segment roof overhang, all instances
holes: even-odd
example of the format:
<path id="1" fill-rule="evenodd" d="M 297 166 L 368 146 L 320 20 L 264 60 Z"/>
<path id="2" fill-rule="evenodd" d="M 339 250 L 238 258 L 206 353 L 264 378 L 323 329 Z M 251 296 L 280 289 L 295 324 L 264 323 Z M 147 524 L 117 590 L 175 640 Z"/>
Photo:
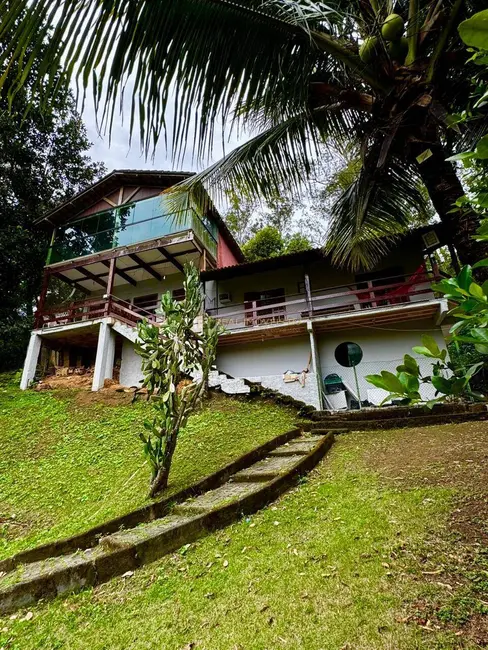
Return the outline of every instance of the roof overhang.
<path id="1" fill-rule="evenodd" d="M 114 288 L 124 285 L 136 286 L 140 282 L 151 280 L 161 281 L 168 275 L 183 271 L 183 264 L 190 260 L 198 267 L 200 259 L 203 253 L 203 245 L 191 230 L 183 232 L 125 247 L 118 248 L 71 260 L 50 265 L 46 267 L 46 272 L 49 276 L 58 278 L 85 293 L 100 292 L 107 288 L 107 280 L 109 275 L 111 259 L 115 259 L 115 267 Z"/>
<path id="2" fill-rule="evenodd" d="M 38 219 L 35 223 L 46 223 L 52 226 L 59 226 L 75 218 L 105 196 L 115 191 L 122 186 L 159 187 L 163 190 L 193 176 L 195 172 L 177 171 L 143 170 L 114 170 L 95 183 L 58 206 Z"/>
<path id="3" fill-rule="evenodd" d="M 380 330 L 395 323 L 401 323 L 413 321 L 432 320 L 438 325 L 440 316 L 443 312 L 445 300 L 433 299 L 413 303 L 368 309 L 346 313 L 336 314 L 308 319 L 299 319 L 281 323 L 246 327 L 229 330 L 222 334 L 219 339 L 219 347 L 227 347 L 249 343 L 301 336 L 306 335 L 308 327 L 318 334 L 327 334 L 333 331 L 352 329 Z"/>

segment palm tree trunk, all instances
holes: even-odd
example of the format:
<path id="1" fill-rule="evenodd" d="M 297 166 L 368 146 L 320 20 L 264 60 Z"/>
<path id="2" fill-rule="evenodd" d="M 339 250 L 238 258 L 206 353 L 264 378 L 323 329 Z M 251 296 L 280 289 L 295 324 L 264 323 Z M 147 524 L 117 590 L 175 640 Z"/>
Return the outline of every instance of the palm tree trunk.
<path id="1" fill-rule="evenodd" d="M 473 238 L 479 225 L 479 216 L 472 210 L 468 208 L 456 208 L 455 202 L 465 194 L 461 183 L 456 173 L 454 165 L 446 160 L 446 153 L 440 144 L 425 143 L 417 142 L 411 151 L 415 157 L 429 149 L 433 154 L 424 161 L 420 163 L 415 160 L 415 164 L 436 210 L 443 224 L 447 226 L 448 236 L 455 247 L 462 264 L 473 264 L 481 259 L 488 257 L 488 243 L 482 242 L 476 242 Z M 478 281 L 488 279 L 487 269 L 480 269 L 476 272 Z"/>

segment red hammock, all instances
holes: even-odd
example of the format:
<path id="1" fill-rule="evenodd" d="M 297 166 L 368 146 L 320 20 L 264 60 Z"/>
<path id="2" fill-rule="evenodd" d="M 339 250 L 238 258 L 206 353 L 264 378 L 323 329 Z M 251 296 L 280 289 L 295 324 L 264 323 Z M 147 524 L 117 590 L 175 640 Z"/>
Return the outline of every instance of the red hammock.
<path id="1" fill-rule="evenodd" d="M 387 300 L 394 303 L 399 303 L 403 301 L 401 299 L 409 295 L 412 288 L 418 284 L 427 281 L 427 271 L 424 261 L 407 281 L 400 286 L 388 292 L 381 296 L 381 300 Z"/>

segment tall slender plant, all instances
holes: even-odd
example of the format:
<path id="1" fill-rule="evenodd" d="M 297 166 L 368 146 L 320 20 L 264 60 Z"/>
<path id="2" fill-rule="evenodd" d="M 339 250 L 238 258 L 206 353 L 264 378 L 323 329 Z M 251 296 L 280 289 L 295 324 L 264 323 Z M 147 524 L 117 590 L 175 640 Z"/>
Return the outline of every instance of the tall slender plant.
<path id="1" fill-rule="evenodd" d="M 215 361 L 218 338 L 222 330 L 218 322 L 204 313 L 199 273 L 193 264 L 185 264 L 185 298 L 181 301 L 175 301 L 169 292 L 164 295 L 161 302 L 161 312 L 164 318 L 162 325 L 155 325 L 145 321 L 139 324 L 138 333 L 140 342 L 136 344 L 136 349 L 142 358 L 142 367 L 144 375 L 143 385 L 150 395 L 153 414 L 152 419 L 144 422 L 145 432 L 140 434 L 152 471 L 150 490 L 151 498 L 167 487 L 169 475 L 179 433 L 203 398 L 208 382 L 208 375 Z M 201 327 L 195 326 L 200 318 Z"/>

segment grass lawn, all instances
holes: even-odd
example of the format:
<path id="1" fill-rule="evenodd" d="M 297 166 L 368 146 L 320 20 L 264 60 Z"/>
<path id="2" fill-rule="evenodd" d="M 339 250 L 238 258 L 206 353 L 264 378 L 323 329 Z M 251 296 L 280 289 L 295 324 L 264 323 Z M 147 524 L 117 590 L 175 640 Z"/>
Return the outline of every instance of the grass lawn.
<path id="1" fill-rule="evenodd" d="M 87 392 L 22 392 L 15 387 L 2 384 L 0 391 L 0 559 L 27 548 L 74 534 L 145 504 L 149 481 L 149 469 L 142 452 L 142 444 L 138 437 L 144 419 L 149 417 L 150 405 L 145 401 L 131 405 L 128 394 L 112 393 L 100 396 Z M 235 458 L 275 436 L 292 428 L 297 419 L 295 411 L 257 401 L 246 403 L 216 395 L 189 423 L 180 436 L 170 479 L 169 493 L 185 487 L 225 465 Z"/>
<path id="2" fill-rule="evenodd" d="M 119 578 L 94 589 L 34 607 L 26 620 L 25 613 L 0 619 L 0 646 L 7 650 L 59 649 L 80 650 L 268 650 L 279 648 L 298 650 L 389 650 L 479 648 L 488 645 L 488 584 L 487 469 L 488 422 L 395 431 L 339 435 L 330 453 L 308 477 L 269 508 L 140 569 L 131 577 Z M 202 458 L 212 444 L 203 428 L 187 432 L 179 462 L 192 437 L 203 445 L 199 448 L 193 443 L 193 472 L 200 476 Z M 28 395 L 24 399 L 43 400 L 55 411 L 64 406 L 57 419 L 59 428 L 75 404 L 44 395 Z M 36 486 L 25 480 L 22 489 L 42 517 L 44 496 L 33 494 Z M 87 410 L 84 425 L 95 427 L 94 419 L 116 417 L 108 408 Z M 257 405 L 244 405 L 239 417 L 248 419 Z M 70 507 L 79 513 L 85 507 L 83 500 Z M 27 413 L 24 407 L 22 416 L 11 413 L 10 424 Z M 63 473 L 58 469 L 57 483 L 63 485 Z M 134 487 L 142 488 L 146 481 L 138 479 Z M 48 445 L 36 462 L 47 457 Z M 9 473 L 19 474 L 13 462 Z M 135 422 L 124 424 L 130 432 Z M 127 499 L 123 507 L 137 504 Z"/>

